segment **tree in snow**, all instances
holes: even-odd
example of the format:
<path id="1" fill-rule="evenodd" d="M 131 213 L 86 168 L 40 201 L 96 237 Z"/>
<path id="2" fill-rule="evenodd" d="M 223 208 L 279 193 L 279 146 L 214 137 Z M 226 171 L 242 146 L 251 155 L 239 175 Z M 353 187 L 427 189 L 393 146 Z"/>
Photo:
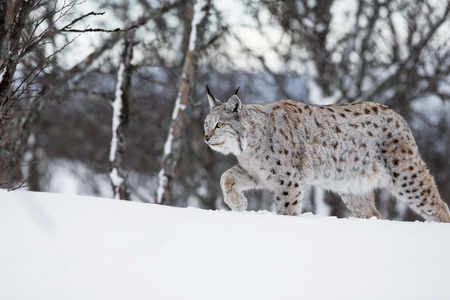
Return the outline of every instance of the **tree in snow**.
<path id="1" fill-rule="evenodd" d="M 131 76 L 133 69 L 131 62 L 133 54 L 133 44 L 134 30 L 131 30 L 127 36 L 124 43 L 124 47 L 117 75 L 117 82 L 116 86 L 115 97 L 112 103 L 113 112 L 112 121 L 112 135 L 109 159 L 110 167 L 110 174 L 109 174 L 115 198 L 120 199 L 129 200 L 130 195 L 127 176 L 122 167 L 122 159 L 126 146 L 126 142 L 124 130 L 127 124 L 129 115 L 128 103 L 130 83 L 131 83 Z"/>
<path id="2" fill-rule="evenodd" d="M 196 0 L 191 17 L 192 18 L 189 36 L 189 41 L 179 85 L 178 94 L 175 101 L 175 106 L 173 110 L 169 133 L 164 148 L 164 155 L 162 161 L 162 167 L 158 174 L 158 185 L 155 197 L 155 203 L 163 204 L 169 199 L 173 182 L 173 178 L 175 175 L 175 169 L 180 155 L 181 147 L 181 143 L 184 136 L 185 128 L 189 120 L 189 115 L 191 108 L 190 98 L 195 78 L 196 57 L 201 41 L 201 37 L 202 31 L 206 22 L 210 4 L 208 0 Z"/>

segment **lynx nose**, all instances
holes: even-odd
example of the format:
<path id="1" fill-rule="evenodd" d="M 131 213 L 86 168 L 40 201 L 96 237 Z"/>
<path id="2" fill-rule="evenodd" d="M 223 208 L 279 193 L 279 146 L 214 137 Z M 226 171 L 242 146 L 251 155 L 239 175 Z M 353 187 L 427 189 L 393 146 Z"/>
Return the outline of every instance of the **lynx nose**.
<path id="1" fill-rule="evenodd" d="M 210 135 L 205 135 L 204 138 L 205 142 L 208 142 L 211 137 Z"/>

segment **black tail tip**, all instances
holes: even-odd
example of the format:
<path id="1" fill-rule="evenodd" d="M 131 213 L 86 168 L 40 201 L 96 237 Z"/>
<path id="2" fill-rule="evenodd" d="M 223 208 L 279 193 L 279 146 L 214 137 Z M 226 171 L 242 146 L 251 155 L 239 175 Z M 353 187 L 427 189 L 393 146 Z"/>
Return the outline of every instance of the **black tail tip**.
<path id="1" fill-rule="evenodd" d="M 205 85 L 208 96 L 209 94 L 212 98 L 214 96 L 212 95 L 208 86 L 209 85 Z"/>

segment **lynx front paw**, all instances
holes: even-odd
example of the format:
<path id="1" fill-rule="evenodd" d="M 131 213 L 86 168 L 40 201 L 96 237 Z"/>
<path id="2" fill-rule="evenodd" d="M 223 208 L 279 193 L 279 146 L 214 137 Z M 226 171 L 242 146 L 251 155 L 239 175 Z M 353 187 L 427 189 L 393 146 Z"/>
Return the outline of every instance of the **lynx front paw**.
<path id="1" fill-rule="evenodd" d="M 232 211 L 245 211 L 247 207 L 247 200 L 244 195 L 241 194 L 235 191 L 233 191 L 224 195 L 225 201 L 225 203 L 229 206 Z"/>

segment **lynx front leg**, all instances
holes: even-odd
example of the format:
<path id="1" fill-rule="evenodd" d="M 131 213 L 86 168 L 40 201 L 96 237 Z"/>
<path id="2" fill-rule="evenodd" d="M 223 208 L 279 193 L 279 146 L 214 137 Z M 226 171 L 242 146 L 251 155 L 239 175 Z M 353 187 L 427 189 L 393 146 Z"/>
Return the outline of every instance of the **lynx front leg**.
<path id="1" fill-rule="evenodd" d="M 276 208 L 276 213 L 279 215 L 289 215 L 293 216 L 301 214 L 302 201 L 304 194 L 304 186 L 296 182 L 293 182 L 288 179 L 286 180 L 280 180 L 280 188 L 276 189 L 274 193 L 274 197 Z"/>
<path id="2" fill-rule="evenodd" d="M 243 193 L 243 191 L 259 187 L 258 186 L 258 182 L 247 173 L 240 165 L 236 165 L 225 172 L 221 177 L 220 183 L 224 198 L 225 203 L 229 206 L 231 210 L 236 211 L 244 211 L 247 207 L 247 200 Z"/>

